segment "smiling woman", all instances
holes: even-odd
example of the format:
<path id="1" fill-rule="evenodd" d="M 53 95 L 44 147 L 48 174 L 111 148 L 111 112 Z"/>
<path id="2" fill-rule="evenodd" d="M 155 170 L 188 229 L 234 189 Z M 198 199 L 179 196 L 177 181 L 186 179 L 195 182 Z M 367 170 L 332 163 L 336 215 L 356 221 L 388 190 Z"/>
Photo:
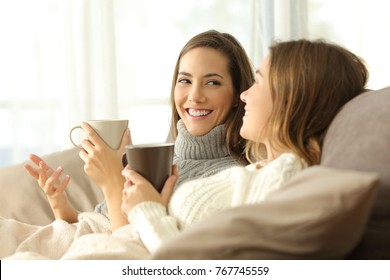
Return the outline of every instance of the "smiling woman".
<path id="1" fill-rule="evenodd" d="M 228 114 L 231 110 L 234 104 L 234 99 L 233 86 L 230 74 L 228 70 L 228 58 L 217 50 L 205 47 L 201 47 L 190 50 L 181 59 L 174 97 L 177 110 L 187 129 L 190 133 L 197 136 L 201 136 L 206 134 L 213 128 L 225 122 Z"/>
<path id="2" fill-rule="evenodd" d="M 241 43 L 233 36 L 228 33 L 222 33 L 214 30 L 210 30 L 198 34 L 189 40 L 184 46 L 180 53 L 176 63 L 171 89 L 172 125 L 171 133 L 174 139 L 177 133 L 177 126 L 185 127 L 189 134 L 195 136 L 203 136 L 224 122 L 226 131 L 221 144 L 225 145 L 229 154 L 235 158 L 243 158 L 243 148 L 245 144 L 238 132 L 242 124 L 242 118 L 244 114 L 244 104 L 240 100 L 240 94 L 252 84 L 254 79 L 252 65 Z"/>

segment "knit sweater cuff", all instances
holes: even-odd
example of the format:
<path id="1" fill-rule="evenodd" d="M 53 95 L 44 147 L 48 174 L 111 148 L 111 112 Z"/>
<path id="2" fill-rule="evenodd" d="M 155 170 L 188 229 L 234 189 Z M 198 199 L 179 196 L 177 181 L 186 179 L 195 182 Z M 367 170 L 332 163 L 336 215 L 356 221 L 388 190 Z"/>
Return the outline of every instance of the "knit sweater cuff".
<path id="1" fill-rule="evenodd" d="M 128 215 L 128 220 L 134 227 L 138 233 L 145 246 L 146 246 L 150 253 L 154 252 L 160 247 L 162 243 L 176 235 L 179 231 L 178 225 L 176 219 L 173 217 L 168 215 L 167 210 L 165 206 L 159 203 L 155 202 L 147 201 L 137 205 L 132 209 Z"/>
<path id="2" fill-rule="evenodd" d="M 157 219 L 162 219 L 160 218 L 167 215 L 167 210 L 165 206 L 159 203 L 150 201 L 147 201 L 142 203 L 138 204 L 129 212 L 128 217 L 128 221 L 135 226 L 137 225 L 141 225 L 147 221 Z"/>

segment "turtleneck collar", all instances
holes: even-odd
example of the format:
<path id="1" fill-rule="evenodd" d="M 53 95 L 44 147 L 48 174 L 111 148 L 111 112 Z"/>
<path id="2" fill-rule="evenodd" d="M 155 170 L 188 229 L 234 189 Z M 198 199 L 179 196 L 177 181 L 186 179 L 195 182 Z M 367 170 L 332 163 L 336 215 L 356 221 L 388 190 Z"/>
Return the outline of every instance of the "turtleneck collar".
<path id="1" fill-rule="evenodd" d="M 202 136 L 195 136 L 189 133 L 182 120 L 179 120 L 177 124 L 178 134 L 175 143 L 175 157 L 182 159 L 190 159 L 194 160 L 213 159 L 229 156 L 225 145 L 225 127 L 223 124 L 219 125 L 214 128 L 208 133 Z"/>

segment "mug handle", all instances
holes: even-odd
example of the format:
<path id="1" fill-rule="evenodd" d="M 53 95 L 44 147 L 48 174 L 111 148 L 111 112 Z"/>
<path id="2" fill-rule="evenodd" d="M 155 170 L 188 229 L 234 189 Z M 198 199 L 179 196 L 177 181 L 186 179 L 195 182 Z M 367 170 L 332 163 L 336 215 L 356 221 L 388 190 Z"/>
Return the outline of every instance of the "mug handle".
<path id="1" fill-rule="evenodd" d="M 78 126 L 73 127 L 70 131 L 69 136 L 71 142 L 75 147 L 82 148 L 81 144 L 76 144 L 72 138 L 72 134 L 74 130 L 78 129 L 82 129 L 82 128 L 80 125 Z"/>
<path id="2" fill-rule="evenodd" d="M 125 151 L 122 155 L 122 164 L 124 168 L 128 165 L 128 161 L 127 158 L 126 153 Z"/>

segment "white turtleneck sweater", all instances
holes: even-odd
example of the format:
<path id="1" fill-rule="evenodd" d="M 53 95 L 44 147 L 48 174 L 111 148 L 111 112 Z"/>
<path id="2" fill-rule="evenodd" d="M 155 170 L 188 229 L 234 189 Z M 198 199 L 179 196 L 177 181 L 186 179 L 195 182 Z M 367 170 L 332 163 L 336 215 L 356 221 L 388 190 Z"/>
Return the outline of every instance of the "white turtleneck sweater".
<path id="1" fill-rule="evenodd" d="M 257 169 L 256 165 L 252 164 L 245 167 L 238 166 L 232 167 L 206 178 L 201 178 L 184 182 L 175 191 L 172 196 L 167 209 L 161 204 L 154 202 L 146 202 L 136 205 L 129 213 L 128 218 L 131 225 L 135 228 L 144 244 L 151 254 L 159 248 L 161 244 L 173 237 L 182 230 L 196 223 L 214 213 L 216 213 L 225 209 L 246 204 L 260 203 L 266 198 L 268 194 L 274 191 L 280 187 L 282 183 L 289 179 L 295 174 L 307 166 L 302 159 L 291 153 L 285 153 L 264 167 Z"/>

